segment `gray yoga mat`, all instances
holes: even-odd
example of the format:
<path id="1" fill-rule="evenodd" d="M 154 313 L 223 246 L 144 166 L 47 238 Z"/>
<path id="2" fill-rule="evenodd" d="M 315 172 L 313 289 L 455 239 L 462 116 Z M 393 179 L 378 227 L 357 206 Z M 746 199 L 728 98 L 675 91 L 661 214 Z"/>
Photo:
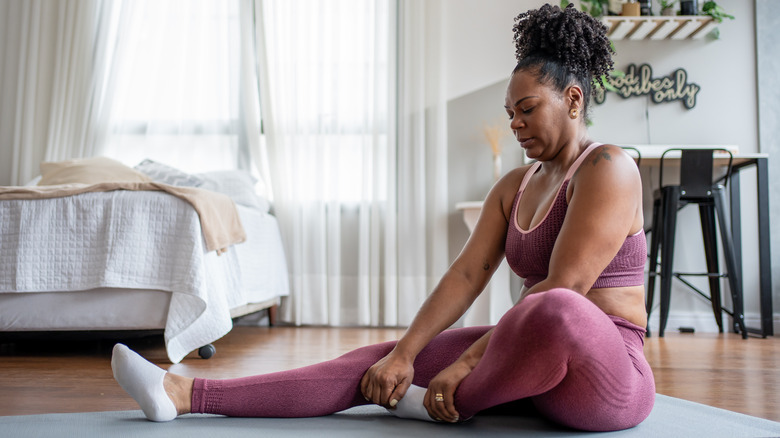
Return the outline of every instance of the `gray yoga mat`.
<path id="1" fill-rule="evenodd" d="M 335 438 L 388 436 L 393 437 L 429 437 L 436 436 L 459 437 L 563 437 L 586 436 L 633 437 L 709 437 L 780 437 L 780 423 L 754 417 L 658 394 L 652 414 L 639 426 L 623 431 L 594 434 L 566 429 L 536 417 L 517 417 L 494 415 L 479 415 L 463 424 L 441 424 L 395 418 L 378 406 L 363 406 L 325 417 L 294 419 L 232 418 L 202 415 L 188 415 L 167 423 L 154 423 L 146 420 L 141 411 L 123 411 L 68 414 L 53 414 L 0 417 L 0 435 L 4 437 L 146 437 L 150 438 L 249 437 L 331 437 Z"/>

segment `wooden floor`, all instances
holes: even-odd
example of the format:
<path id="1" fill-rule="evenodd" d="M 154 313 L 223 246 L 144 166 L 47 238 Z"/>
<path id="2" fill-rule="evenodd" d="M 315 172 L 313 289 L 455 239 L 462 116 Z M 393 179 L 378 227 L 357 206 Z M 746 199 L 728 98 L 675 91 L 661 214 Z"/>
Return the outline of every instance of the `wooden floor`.
<path id="1" fill-rule="evenodd" d="M 743 340 L 734 334 L 686 334 L 668 333 L 665 338 L 647 338 L 645 353 L 654 371 L 658 393 L 693 401 L 780 422 L 780 337 Z M 44 342 L 24 341 L 0 346 L 0 416 L 13 415 L 122 410 L 138 409 L 133 400 L 129 398 L 113 380 L 110 365 L 110 352 L 114 341 Z M 237 327 L 224 338 L 215 343 L 217 354 L 209 360 L 203 360 L 192 354 L 179 364 L 170 366 L 165 355 L 161 337 L 155 337 L 123 341 L 149 359 L 178 374 L 212 378 L 227 378 L 283 370 L 329 359 L 360 346 L 398 338 L 403 330 L 391 329 L 342 329 L 275 327 Z"/>

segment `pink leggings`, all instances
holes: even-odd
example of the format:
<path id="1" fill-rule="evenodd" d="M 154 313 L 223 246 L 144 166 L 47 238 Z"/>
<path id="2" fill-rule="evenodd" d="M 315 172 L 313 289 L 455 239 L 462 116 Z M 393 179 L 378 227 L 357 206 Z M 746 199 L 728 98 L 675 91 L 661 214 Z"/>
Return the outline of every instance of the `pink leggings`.
<path id="1" fill-rule="evenodd" d="M 652 371 L 643 354 L 644 329 L 621 318 L 607 315 L 582 295 L 566 289 L 554 289 L 547 292 L 530 295 L 507 312 L 498 323 L 483 357 L 473 371 L 462 381 L 455 394 L 455 405 L 462 419 L 469 418 L 484 409 L 528 397 L 541 414 L 556 422 L 577 429 L 597 431 L 621 430 L 635 426 L 648 416 L 654 403 L 655 387 Z M 333 360 L 293 370 L 249 377 L 225 380 L 195 379 L 192 403 L 192 412 L 255 417 L 305 417 L 326 415 L 367 403 L 360 392 L 359 383 L 368 368 L 391 351 L 395 341 L 360 348 Z M 416 357 L 414 384 L 426 388 L 432 378 L 455 360 L 491 327 L 472 327 L 445 331 L 433 339 Z"/>

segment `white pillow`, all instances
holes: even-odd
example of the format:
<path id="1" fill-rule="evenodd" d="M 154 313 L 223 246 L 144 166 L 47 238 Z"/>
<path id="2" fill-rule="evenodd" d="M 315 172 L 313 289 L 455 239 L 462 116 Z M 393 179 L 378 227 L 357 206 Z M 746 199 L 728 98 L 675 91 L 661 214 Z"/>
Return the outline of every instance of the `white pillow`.
<path id="1" fill-rule="evenodd" d="M 167 165 L 148 159 L 146 159 L 133 168 L 149 176 L 153 181 L 176 186 L 199 187 L 204 183 L 203 179 L 195 175 L 192 175 Z"/>
<path id="2" fill-rule="evenodd" d="M 239 170 L 232 170 L 228 171 L 215 171 L 198 174 L 198 176 L 204 179 L 204 183 L 200 188 L 228 195 L 236 204 L 260 210 L 264 212 L 268 212 L 270 208 L 268 200 L 262 197 L 258 196 L 255 190 L 257 179 L 247 172 Z"/>

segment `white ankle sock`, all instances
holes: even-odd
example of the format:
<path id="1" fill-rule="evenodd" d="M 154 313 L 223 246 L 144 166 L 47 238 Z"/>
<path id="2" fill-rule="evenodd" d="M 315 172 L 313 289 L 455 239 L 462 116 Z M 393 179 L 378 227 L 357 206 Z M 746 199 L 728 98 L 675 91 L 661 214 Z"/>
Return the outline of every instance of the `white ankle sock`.
<path id="1" fill-rule="evenodd" d="M 149 420 L 160 422 L 169 421 L 175 419 L 177 415 L 176 407 L 164 389 L 163 381 L 166 371 L 149 362 L 123 344 L 116 344 L 113 349 L 111 362 L 114 378 L 127 393 L 133 397 Z"/>
<path id="2" fill-rule="evenodd" d="M 428 389 L 414 385 L 411 385 L 402 399 L 397 404 L 394 409 L 388 409 L 389 412 L 394 415 L 401 418 L 414 419 L 433 422 L 435 421 L 429 415 L 423 404 L 424 397 Z"/>

